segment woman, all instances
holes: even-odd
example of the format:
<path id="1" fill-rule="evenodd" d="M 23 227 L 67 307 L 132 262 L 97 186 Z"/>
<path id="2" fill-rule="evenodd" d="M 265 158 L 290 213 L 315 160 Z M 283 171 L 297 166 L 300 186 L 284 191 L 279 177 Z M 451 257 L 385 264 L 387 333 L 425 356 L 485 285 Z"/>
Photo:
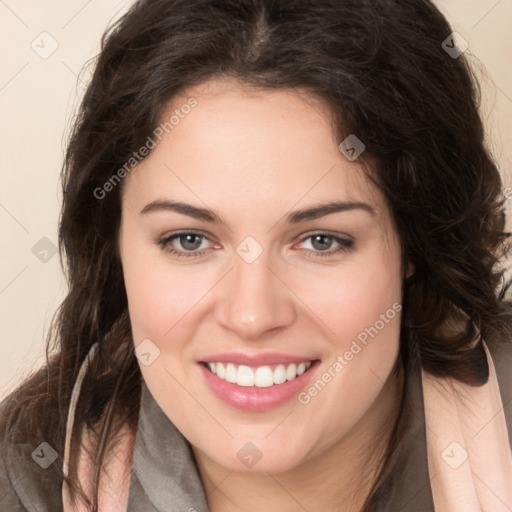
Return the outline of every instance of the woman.
<path id="1" fill-rule="evenodd" d="M 483 127 L 477 111 L 478 88 L 463 54 L 458 52 L 447 21 L 429 1 L 271 0 L 214 1 L 141 0 L 107 34 L 68 147 L 63 176 L 64 199 L 59 232 L 70 288 L 55 320 L 55 350 L 44 368 L 5 400 L 2 407 L 2 510 L 198 511 L 263 510 L 425 511 L 510 510 L 512 404 L 510 306 L 504 299 L 502 259 L 506 252 L 500 175 L 483 142 Z"/>

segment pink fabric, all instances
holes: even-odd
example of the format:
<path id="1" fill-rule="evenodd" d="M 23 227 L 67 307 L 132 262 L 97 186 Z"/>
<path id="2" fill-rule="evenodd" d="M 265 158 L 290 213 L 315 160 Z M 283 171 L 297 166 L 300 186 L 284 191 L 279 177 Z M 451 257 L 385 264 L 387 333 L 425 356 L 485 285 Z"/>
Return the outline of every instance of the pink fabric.
<path id="1" fill-rule="evenodd" d="M 510 512 L 512 508 L 512 457 L 504 412 L 493 361 L 487 348 L 484 343 L 490 370 L 489 381 L 483 387 L 472 387 L 450 379 L 439 379 L 422 371 L 422 375 L 427 442 L 428 464 L 434 502 L 436 512 Z"/>
<path id="2" fill-rule="evenodd" d="M 450 378 L 439 378 L 422 371 L 428 462 L 435 512 L 510 512 L 512 508 L 512 453 L 495 368 L 490 354 L 484 343 L 490 370 L 489 380 L 484 386 L 474 387 L 462 384 Z M 119 448 L 107 463 L 109 477 L 102 479 L 99 500 L 99 512 L 126 512 L 128 501 L 132 453 L 135 437 L 127 431 Z M 68 470 L 70 439 L 80 384 L 88 366 L 89 356 L 83 363 L 73 394 L 68 419 L 64 466 L 65 475 Z M 80 454 L 78 473 L 85 490 L 90 493 L 93 467 L 92 462 L 83 449 Z M 64 512 L 87 512 L 86 507 L 80 503 L 72 505 L 67 488 L 65 484 L 62 491 Z M 86 433 L 81 437 L 86 447 L 93 447 Z M 91 350 L 92 357 L 96 345 Z"/>

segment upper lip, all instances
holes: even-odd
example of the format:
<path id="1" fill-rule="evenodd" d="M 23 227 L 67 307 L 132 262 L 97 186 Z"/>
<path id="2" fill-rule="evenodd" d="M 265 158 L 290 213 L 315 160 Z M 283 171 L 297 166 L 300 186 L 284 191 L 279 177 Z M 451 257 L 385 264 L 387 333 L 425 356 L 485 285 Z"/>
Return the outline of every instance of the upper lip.
<path id="1" fill-rule="evenodd" d="M 276 364 L 286 364 L 293 363 L 297 364 L 315 360 L 315 358 L 292 355 L 274 352 L 262 353 L 254 355 L 250 355 L 242 353 L 233 353 L 219 353 L 201 359 L 200 361 L 205 363 L 212 362 L 230 363 L 238 365 L 243 365 L 255 367 Z"/>

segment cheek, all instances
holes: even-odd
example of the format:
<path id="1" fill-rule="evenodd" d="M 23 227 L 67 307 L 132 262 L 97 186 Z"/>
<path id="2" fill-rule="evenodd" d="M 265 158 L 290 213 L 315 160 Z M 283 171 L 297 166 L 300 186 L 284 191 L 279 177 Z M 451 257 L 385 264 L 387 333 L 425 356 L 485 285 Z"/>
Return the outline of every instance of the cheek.
<path id="1" fill-rule="evenodd" d="M 339 439 L 341 435 L 347 435 L 372 407 L 383 390 L 398 356 L 401 318 L 401 289 L 398 275 L 394 278 L 392 269 L 388 267 L 388 273 L 368 271 L 367 276 L 354 272 L 345 281 L 346 286 L 326 299 L 323 319 L 332 331 L 329 335 L 330 346 L 315 380 L 299 394 L 298 399 L 310 417 L 315 417 L 316 421 L 319 446 L 326 448 Z"/>
<path id="2" fill-rule="evenodd" d="M 145 338 L 162 340 L 187 313 L 194 307 L 204 294 L 208 286 L 204 278 L 204 272 L 199 275 L 199 271 L 190 266 L 185 269 L 177 265 L 170 265 L 162 255 L 159 248 L 151 249 L 151 254 L 141 245 L 126 243 L 124 248 L 123 269 L 129 309 L 135 344 Z"/>
<path id="3" fill-rule="evenodd" d="M 379 249 L 334 273 L 331 281 L 320 280 L 324 288 L 317 286 L 308 297 L 308 305 L 327 326 L 326 332 L 330 346 L 316 381 L 299 397 L 301 403 L 310 405 L 323 421 L 333 423 L 332 439 L 342 431 L 348 431 L 353 423 L 362 417 L 380 392 L 383 384 L 388 378 L 398 355 L 401 318 L 402 285 L 400 260 L 397 251 L 385 252 Z"/>
<path id="4" fill-rule="evenodd" d="M 366 329 L 377 324 L 377 328 L 391 334 L 391 325 L 399 323 L 400 318 L 397 310 L 401 310 L 402 286 L 400 274 L 400 260 L 392 254 L 383 254 L 377 250 L 345 266 L 340 266 L 338 270 L 332 269 L 323 277 L 315 276 L 315 278 L 297 280 L 296 287 L 300 286 L 300 295 L 308 307 L 326 327 L 326 334 L 339 351 L 345 351 L 353 340 L 361 333 L 363 338 Z M 382 329 L 381 315 L 385 316 L 385 328 Z"/>

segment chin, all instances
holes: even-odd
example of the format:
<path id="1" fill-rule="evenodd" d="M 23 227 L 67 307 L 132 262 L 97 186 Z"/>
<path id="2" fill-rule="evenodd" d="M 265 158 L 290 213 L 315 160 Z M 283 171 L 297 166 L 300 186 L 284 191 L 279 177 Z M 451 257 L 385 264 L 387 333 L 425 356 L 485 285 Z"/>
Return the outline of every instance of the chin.
<path id="1" fill-rule="evenodd" d="M 207 456 L 217 464 L 230 471 L 241 473 L 259 473 L 263 474 L 267 473 L 276 474 L 286 472 L 294 469 L 303 463 L 305 459 L 305 454 L 296 450 L 292 446 L 281 443 L 282 450 L 277 449 L 269 443 L 255 441 L 237 442 L 230 446 L 216 452 L 205 452 Z"/>

